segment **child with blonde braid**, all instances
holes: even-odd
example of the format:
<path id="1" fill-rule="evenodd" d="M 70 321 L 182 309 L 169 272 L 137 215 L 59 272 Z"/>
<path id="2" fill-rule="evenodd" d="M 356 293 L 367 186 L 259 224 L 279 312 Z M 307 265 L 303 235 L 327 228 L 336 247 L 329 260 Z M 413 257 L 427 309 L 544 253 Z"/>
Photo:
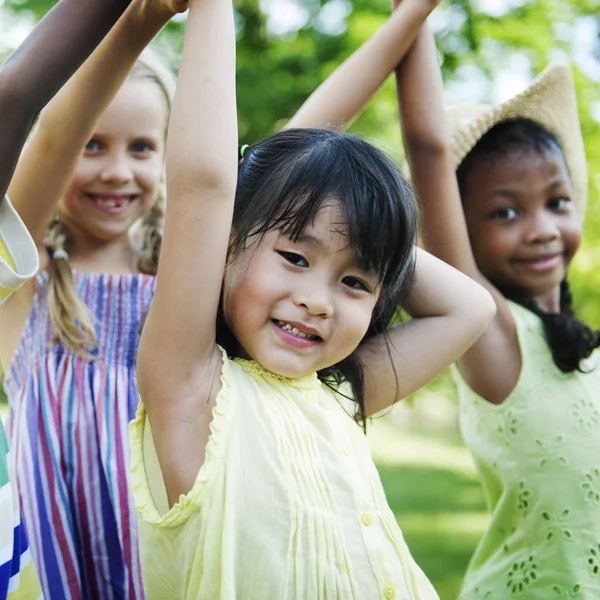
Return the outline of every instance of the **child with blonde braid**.
<path id="1" fill-rule="evenodd" d="M 18 482 L 34 556 L 41 568 L 47 596 L 77 598 L 142 597 L 136 525 L 127 482 L 126 427 L 134 415 L 138 398 L 135 382 L 135 361 L 140 325 L 152 298 L 161 237 L 165 197 L 162 183 L 164 144 L 170 105 L 169 83 L 144 58 L 128 73 L 142 48 L 173 12 L 186 7 L 179 2 L 169 9 L 151 2 L 136 2 L 97 51 L 41 115 L 11 185 L 11 196 L 40 248 L 41 271 L 0 314 L 0 359 L 5 369 L 10 408 L 9 433 L 18 466 Z M 295 127 L 344 125 L 359 111 L 410 47 L 418 27 L 437 2 L 430 0 L 410 3 L 394 13 L 385 25 L 313 94 L 291 122 Z M 132 224 L 141 218 L 143 237 L 141 254 L 131 240 Z"/>
<path id="2" fill-rule="evenodd" d="M 10 306 L 14 292 L 34 275 L 38 267 L 38 254 L 32 238 L 8 199 L 4 196 L 26 137 L 36 115 L 92 51 L 129 4 L 128 0 L 107 0 L 82 2 L 78 0 L 61 0 L 37 26 L 17 50 L 0 66 L 0 119 L 3 134 L 0 138 L 0 304 Z M 0 423 L 0 548 L 0 599 L 21 600 L 40 599 L 42 593 L 31 556 L 20 515 L 13 462 L 3 429 Z"/>
<path id="3" fill-rule="evenodd" d="M 567 281 L 569 266 L 579 246 L 586 201 L 586 163 L 572 78 L 566 66 L 551 66 L 523 92 L 498 106 L 462 106 L 449 110 L 451 130 L 446 134 L 440 74 L 432 41 L 424 31 L 399 69 L 402 122 L 408 153 L 420 184 L 425 238 L 431 251 L 485 286 L 494 295 L 497 316 L 476 344 L 458 361 L 454 374 L 459 394 L 461 431 L 477 465 L 493 516 L 470 564 L 460 596 L 464 600 L 577 598 L 583 600 L 600 599 L 599 559 L 600 553 L 600 334 L 575 317 Z"/>
<path id="4" fill-rule="evenodd" d="M 0 311 L 0 350 L 10 411 L 6 430 L 13 452 L 24 523 L 46 598 L 84 599 L 143 598 L 134 514 L 127 485 L 127 425 L 133 414 L 135 396 L 134 363 L 140 324 L 152 296 L 165 197 L 161 186 L 165 137 L 174 82 L 169 72 L 157 69 L 144 57 L 130 70 L 138 55 L 175 12 L 159 2 L 134 1 L 94 54 L 42 112 L 20 160 L 9 189 L 16 208 L 40 249 L 40 273 L 18 291 Z M 146 236 L 140 253 L 129 242 L 129 228 L 140 218 Z M 103 110 L 127 75 L 127 81 L 103 115 Z"/>

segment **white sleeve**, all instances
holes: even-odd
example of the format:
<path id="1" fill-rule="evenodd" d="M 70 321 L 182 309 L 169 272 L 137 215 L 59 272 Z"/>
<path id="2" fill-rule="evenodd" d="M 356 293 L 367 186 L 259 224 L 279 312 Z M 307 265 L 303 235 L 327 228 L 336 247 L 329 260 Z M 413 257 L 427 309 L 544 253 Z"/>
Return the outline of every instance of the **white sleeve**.
<path id="1" fill-rule="evenodd" d="M 0 203 L 0 304 L 4 301 L 9 295 L 37 273 L 39 266 L 39 258 L 38 251 L 30 234 L 23 222 L 6 196 Z M 11 261 L 15 268 L 10 265 Z"/>

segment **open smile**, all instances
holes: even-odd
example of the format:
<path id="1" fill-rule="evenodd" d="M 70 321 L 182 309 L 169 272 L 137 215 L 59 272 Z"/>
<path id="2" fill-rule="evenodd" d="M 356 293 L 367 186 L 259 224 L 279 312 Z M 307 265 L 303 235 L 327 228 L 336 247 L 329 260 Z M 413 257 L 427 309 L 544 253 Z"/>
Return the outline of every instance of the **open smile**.
<path id="1" fill-rule="evenodd" d="M 118 215 L 126 211 L 130 207 L 133 202 L 137 200 L 139 196 L 136 194 L 111 194 L 101 194 L 87 193 L 86 195 L 100 211 L 110 215 Z"/>
<path id="2" fill-rule="evenodd" d="M 279 320 L 273 318 L 272 322 L 277 333 L 285 342 L 298 347 L 308 347 L 322 342 L 323 340 L 314 329 L 310 328 L 298 323 L 292 323 Z"/>

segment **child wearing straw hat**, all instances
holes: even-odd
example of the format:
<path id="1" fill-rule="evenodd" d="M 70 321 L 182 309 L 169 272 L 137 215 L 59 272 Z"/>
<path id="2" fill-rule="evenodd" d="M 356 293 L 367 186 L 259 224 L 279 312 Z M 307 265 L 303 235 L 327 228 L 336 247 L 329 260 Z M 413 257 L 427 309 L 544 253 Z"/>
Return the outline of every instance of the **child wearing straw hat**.
<path id="1" fill-rule="evenodd" d="M 600 350 L 600 335 L 575 317 L 567 280 L 568 267 L 579 245 L 586 202 L 586 164 L 570 70 L 561 66 L 550 66 L 522 93 L 498 106 L 459 107 L 449 112 L 450 133 L 444 118 L 441 79 L 431 36 L 424 30 L 397 72 L 404 139 L 420 191 L 425 239 L 430 251 L 486 286 L 496 300 L 497 316 L 479 341 L 459 360 L 453 372 L 460 399 L 460 420 L 463 436 L 476 461 L 493 516 L 470 564 L 460 596 L 461 600 L 496 599 L 600 598 Z"/>

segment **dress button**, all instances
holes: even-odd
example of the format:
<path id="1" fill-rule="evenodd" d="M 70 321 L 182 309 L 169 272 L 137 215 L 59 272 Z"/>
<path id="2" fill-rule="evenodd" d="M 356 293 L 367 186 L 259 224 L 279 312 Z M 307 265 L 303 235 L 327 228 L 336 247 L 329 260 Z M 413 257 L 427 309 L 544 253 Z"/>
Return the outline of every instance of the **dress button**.
<path id="1" fill-rule="evenodd" d="M 393 600 L 396 596 L 396 591 L 394 587 L 392 586 L 387 586 L 384 590 L 384 597 L 388 600 Z"/>
<path id="2" fill-rule="evenodd" d="M 346 443 L 344 444 L 343 444 L 341 448 L 344 455 L 349 456 L 352 454 L 352 448 L 350 444 Z"/>
<path id="3" fill-rule="evenodd" d="M 361 522 L 366 526 L 370 526 L 373 522 L 373 516 L 371 512 L 364 512 L 361 517 Z"/>

